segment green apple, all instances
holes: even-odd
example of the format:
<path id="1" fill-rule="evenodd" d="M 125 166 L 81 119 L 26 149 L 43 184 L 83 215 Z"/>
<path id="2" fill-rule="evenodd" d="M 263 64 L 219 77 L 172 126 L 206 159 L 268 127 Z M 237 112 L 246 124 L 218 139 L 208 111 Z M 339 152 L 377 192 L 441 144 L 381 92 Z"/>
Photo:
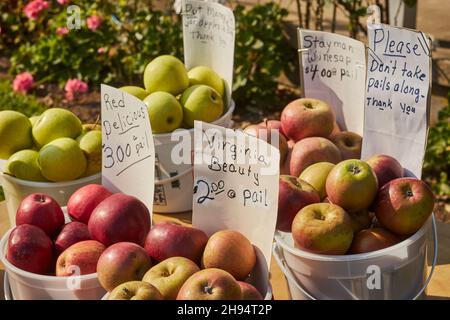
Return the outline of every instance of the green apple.
<path id="1" fill-rule="evenodd" d="M 183 63 L 175 57 L 168 55 L 162 55 L 152 60 L 146 67 L 144 71 L 144 85 L 147 92 L 152 93 L 158 91 L 164 91 L 172 94 L 176 96 L 184 91 L 189 85 L 189 81 L 186 69 Z"/>
<path id="2" fill-rule="evenodd" d="M 194 126 L 194 120 L 198 120 L 206 122 L 212 122 L 218 119 L 222 115 L 224 107 L 222 98 L 217 91 L 210 87 L 205 85 L 196 85 L 188 88 L 181 96 L 181 102 L 183 109 L 184 124 L 191 128 Z"/>
<path id="3" fill-rule="evenodd" d="M 198 66 L 191 69 L 188 73 L 189 82 L 189 86 L 197 85 L 201 84 L 209 86 L 216 90 L 223 98 L 224 92 L 225 94 L 224 82 L 218 74 L 212 69 L 208 67 L 204 66 Z"/>
<path id="4" fill-rule="evenodd" d="M 89 176 L 97 173 L 101 171 L 102 159 L 102 132 L 97 130 L 91 130 L 86 133 L 81 135 L 77 138 L 80 148 L 84 151 L 87 161 L 87 168 L 83 176 Z"/>
<path id="5" fill-rule="evenodd" d="M 148 113 L 153 133 L 162 133 L 171 132 L 181 126 L 183 119 L 183 110 L 177 99 L 169 93 L 160 91 L 151 94 L 144 99 L 144 102 L 147 106 Z"/>
<path id="6" fill-rule="evenodd" d="M 314 164 L 313 164 L 306 168 L 300 175 L 300 179 L 301 179 L 307 182 L 317 190 L 319 194 L 321 199 L 323 199 L 327 196 L 326 191 L 325 184 L 326 186 L 326 180 L 329 173 L 335 165 L 329 162 L 319 162 Z"/>
<path id="7" fill-rule="evenodd" d="M 87 166 L 87 161 L 85 155 L 76 141 L 70 138 L 59 138 L 45 145 L 39 152 L 39 156 L 38 160 L 41 168 L 42 175 L 47 179 L 54 182 L 75 180 L 85 173 Z"/>
<path id="8" fill-rule="evenodd" d="M 38 115 L 34 116 L 31 116 L 29 119 L 32 126 L 34 126 L 34 125 L 38 120 L 40 117 L 41 116 L 37 116 Z"/>
<path id="9" fill-rule="evenodd" d="M 20 179 L 32 181 L 46 181 L 46 179 L 42 176 L 38 161 L 39 154 L 37 151 L 28 149 L 26 150 L 22 150 L 15 153 L 9 158 L 6 167 L 6 173 L 10 174 Z"/>
<path id="10" fill-rule="evenodd" d="M 11 155 L 20 150 L 29 148 L 33 146 L 33 143 L 31 133 L 31 122 L 26 116 L 18 112 L 10 110 L 3 111 L 0 111 L 0 159 L 8 159 Z"/>
<path id="11" fill-rule="evenodd" d="M 136 97 L 141 100 L 144 100 L 149 94 L 146 90 L 140 87 L 134 86 L 124 86 L 120 88 L 119 89 L 128 93 Z"/>
<path id="12" fill-rule="evenodd" d="M 85 134 L 90 131 L 101 131 L 101 125 L 99 124 L 83 124 L 82 126 L 82 130 L 80 136 Z"/>
<path id="13" fill-rule="evenodd" d="M 52 108 L 44 111 L 32 129 L 33 138 L 37 147 L 41 147 L 54 140 L 59 138 L 66 137 L 74 139 L 80 135 L 82 130 L 82 125 L 80 119 L 75 114 L 68 110 L 59 108 Z"/>

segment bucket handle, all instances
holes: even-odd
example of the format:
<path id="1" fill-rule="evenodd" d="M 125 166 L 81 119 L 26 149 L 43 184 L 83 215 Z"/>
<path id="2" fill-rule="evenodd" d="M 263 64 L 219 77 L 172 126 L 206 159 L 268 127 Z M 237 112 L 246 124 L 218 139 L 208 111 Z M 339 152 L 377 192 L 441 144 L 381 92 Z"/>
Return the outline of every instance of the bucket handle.
<path id="1" fill-rule="evenodd" d="M 156 180 L 155 178 L 155 184 L 159 185 L 173 182 L 174 181 L 178 180 L 188 174 L 192 172 L 193 168 L 192 165 L 191 167 L 177 175 L 166 179 Z"/>
<path id="2" fill-rule="evenodd" d="M 319 300 L 312 295 L 304 288 L 300 285 L 294 277 L 285 260 L 280 251 L 279 245 L 275 242 L 273 246 L 273 251 L 274 257 L 278 265 L 289 282 L 290 283 L 294 284 L 297 289 L 308 298 L 311 300 Z M 426 289 L 431 279 L 435 269 L 437 263 L 438 251 L 438 243 L 436 222 L 434 214 L 432 214 L 432 230 L 434 251 L 433 252 L 433 260 L 430 272 L 423 286 L 419 291 L 411 300 L 417 300 L 423 293 Z"/>

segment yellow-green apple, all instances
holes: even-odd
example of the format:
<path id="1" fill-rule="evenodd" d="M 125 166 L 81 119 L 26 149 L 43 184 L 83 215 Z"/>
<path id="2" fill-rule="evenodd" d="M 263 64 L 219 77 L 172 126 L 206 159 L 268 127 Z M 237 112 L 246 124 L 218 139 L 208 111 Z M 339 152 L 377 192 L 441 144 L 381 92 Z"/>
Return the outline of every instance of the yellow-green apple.
<path id="1" fill-rule="evenodd" d="M 379 188 L 383 187 L 386 183 L 394 179 L 403 177 L 404 172 L 403 168 L 399 162 L 394 158 L 387 155 L 377 155 L 368 159 L 367 162 L 372 168 L 376 175 L 378 180 L 378 184 Z"/>
<path id="2" fill-rule="evenodd" d="M 189 277 L 200 270 L 196 263 L 184 257 L 171 257 L 150 268 L 144 276 L 142 280 L 151 284 L 160 292 L 165 300 L 175 300 L 181 287 Z"/>
<path id="3" fill-rule="evenodd" d="M 105 187 L 101 185 L 97 184 L 90 184 L 80 188 L 71 195 L 67 203 L 67 210 L 70 217 L 75 220 L 88 224 L 90 216 L 94 210 L 101 202 L 107 198 L 112 195 L 112 192 Z"/>
<path id="4" fill-rule="evenodd" d="M 34 126 L 34 125 L 38 120 L 40 116 L 38 115 L 34 116 L 31 116 L 29 119 L 32 126 Z"/>
<path id="5" fill-rule="evenodd" d="M 101 125 L 96 123 L 92 124 L 83 124 L 82 127 L 82 131 L 80 135 L 80 136 L 85 134 L 91 131 L 101 131 Z"/>
<path id="6" fill-rule="evenodd" d="M 6 258 L 13 265 L 22 270 L 38 274 L 46 274 L 50 272 L 53 266 L 54 261 L 53 254 L 53 245 L 51 240 L 43 230 L 33 225 L 24 224 L 16 227 L 12 230 L 9 236 L 8 241 Z"/>
<path id="7" fill-rule="evenodd" d="M 279 182 L 278 211 L 276 228 L 287 233 L 291 231 L 292 222 L 298 212 L 301 209 L 307 205 L 320 202 L 320 198 L 318 192 L 308 183 L 301 179 L 287 175 L 280 175 Z"/>
<path id="8" fill-rule="evenodd" d="M 279 149 L 280 155 L 280 167 L 286 159 L 288 152 L 288 146 L 286 138 L 280 133 L 278 129 L 269 129 L 264 122 L 259 124 L 253 124 L 246 127 L 243 131 L 248 134 L 263 140 Z M 276 139 L 272 144 L 272 138 Z M 278 139 L 278 144 L 277 142 Z"/>
<path id="9" fill-rule="evenodd" d="M 140 87 L 136 86 L 122 86 L 124 87 L 120 87 L 119 89 L 136 97 L 141 100 L 144 100 L 149 94 L 146 90 Z"/>
<path id="10" fill-rule="evenodd" d="M 78 143 L 74 139 L 68 138 L 59 138 L 52 141 L 40 149 L 38 159 L 40 166 L 42 175 L 48 180 L 56 182 L 65 181 L 69 181 L 77 179 L 83 175 L 87 167 L 87 161 L 85 156 Z"/>
<path id="11" fill-rule="evenodd" d="M 32 126 L 30 121 L 24 114 L 11 110 L 7 110 L 3 111 L 0 111 L 0 159 L 7 159 L 16 152 L 23 149 L 28 149 L 33 146 L 33 142 L 31 134 Z"/>
<path id="12" fill-rule="evenodd" d="M 373 228 L 369 229 L 362 230 L 355 234 L 353 240 L 352 244 L 349 250 L 349 254 L 354 254 L 365 253 L 383 249 L 394 245 L 398 243 L 399 241 L 398 237 L 390 232 L 382 228 Z"/>
<path id="13" fill-rule="evenodd" d="M 326 189 L 328 198 L 332 203 L 340 206 L 349 212 L 356 212 L 368 208 L 375 198 L 378 188 L 377 178 L 371 167 L 366 162 L 356 159 L 348 159 L 350 160 L 345 160 L 336 165 L 330 172 L 326 181 Z"/>
<path id="14" fill-rule="evenodd" d="M 65 137 L 74 139 L 80 135 L 82 130 L 82 124 L 79 118 L 75 114 L 68 110 L 60 108 L 51 108 L 43 112 L 32 128 L 32 133 L 36 146 L 40 148 L 45 145 L 56 139 Z"/>
<path id="15" fill-rule="evenodd" d="M 185 91 L 184 91 L 180 100 L 183 111 L 183 121 L 186 126 L 190 128 L 194 127 L 194 120 L 197 120 L 207 122 L 212 122 L 218 119 L 222 115 L 224 108 L 223 100 L 217 91 L 210 87 L 205 85 L 197 85 L 190 87 Z"/>
<path id="16" fill-rule="evenodd" d="M 356 212 L 348 213 L 351 219 L 351 223 L 354 233 L 356 233 L 364 229 L 369 229 L 372 224 L 373 218 L 373 214 L 368 211 L 370 210 L 364 209 Z"/>
<path id="17" fill-rule="evenodd" d="M 154 59 L 149 63 L 147 65 L 144 71 L 143 79 L 145 88 L 148 93 L 152 93 L 158 91 L 164 91 L 176 96 L 184 91 L 188 87 L 189 83 L 188 75 L 184 65 L 178 58 L 168 55 L 162 55 Z"/>
<path id="18" fill-rule="evenodd" d="M 381 188 L 374 203 L 374 211 L 379 224 L 390 231 L 400 235 L 407 235 L 412 234 L 419 230 L 429 217 L 434 209 L 434 194 L 426 183 L 420 180 L 413 178 L 399 178 L 390 181 Z"/>
<path id="19" fill-rule="evenodd" d="M 329 173 L 333 168 L 335 164 L 328 162 L 319 162 L 309 166 L 301 173 L 299 178 L 305 181 L 315 188 L 319 194 L 321 201 L 327 196 L 326 191 L 325 184 L 326 186 L 326 180 Z"/>
<path id="20" fill-rule="evenodd" d="M 20 179 L 32 181 L 47 181 L 42 175 L 38 161 L 39 154 L 36 150 L 25 149 L 27 150 L 22 150 L 15 153 L 9 158 L 7 163 L 5 172 L 14 176 Z"/>
<path id="21" fill-rule="evenodd" d="M 187 258 L 196 263 L 199 264 L 206 244 L 208 240 L 208 237 L 204 231 L 195 228 L 184 226 L 170 222 L 162 222 L 154 225 L 151 229 L 146 238 L 145 245 L 145 249 L 152 258 L 157 261 L 160 262 L 171 257 L 179 256 Z"/>
<path id="22" fill-rule="evenodd" d="M 56 263 L 56 276 L 60 276 L 83 275 L 95 273 L 97 269 L 97 264 L 100 257 L 106 248 L 102 243 L 94 240 L 83 240 L 72 245 L 62 252 L 59 256 Z"/>
<path id="23" fill-rule="evenodd" d="M 343 160 L 352 159 L 360 159 L 361 155 L 362 141 L 362 137 L 356 133 L 348 131 L 342 131 L 331 136 L 330 139 L 337 147 L 340 151 Z"/>
<path id="24" fill-rule="evenodd" d="M 87 166 L 84 176 L 88 176 L 92 175 L 101 171 L 102 163 L 102 132 L 98 130 L 92 130 L 84 134 L 82 134 L 76 139 L 80 147 L 83 151 L 86 157 L 87 162 Z"/>
<path id="25" fill-rule="evenodd" d="M 206 85 L 212 88 L 218 92 L 221 97 L 223 97 L 225 92 L 224 82 L 218 74 L 212 69 L 208 67 L 204 66 L 198 66 L 189 70 L 188 74 L 189 82 L 189 86 L 198 85 L 203 84 L 201 85 Z"/>
<path id="26" fill-rule="evenodd" d="M 263 298 L 260 292 L 252 285 L 246 282 L 240 281 L 238 281 L 238 283 L 241 289 L 242 295 L 242 300 L 263 300 Z"/>
<path id="27" fill-rule="evenodd" d="M 122 242 L 132 242 L 137 244 L 143 246 L 147 235 L 150 229 L 150 212 L 143 202 L 132 196 L 120 193 L 116 193 L 108 197 L 101 202 L 97 206 L 93 211 L 89 219 L 88 224 L 89 232 L 94 239 L 108 246 L 115 243 Z"/>
<path id="28" fill-rule="evenodd" d="M 231 230 L 222 230 L 213 234 L 209 239 L 205 247 L 202 258 L 202 264 L 204 268 L 218 268 L 228 272 L 237 280 L 244 280 L 250 273 L 253 269 L 256 262 L 256 255 L 252 244 L 244 235 L 237 231 Z"/>
<path id="29" fill-rule="evenodd" d="M 146 104 L 153 134 L 154 133 L 165 133 L 173 131 L 181 126 L 183 119 L 183 110 L 177 99 L 172 94 L 165 92 L 159 91 L 151 94 L 144 99 L 144 103 Z"/>
<path id="30" fill-rule="evenodd" d="M 335 164 L 341 161 L 341 155 L 339 149 L 328 139 L 320 137 L 310 137 L 301 140 L 296 143 L 293 148 L 290 163 L 290 174 L 294 176 L 298 176 L 308 167 L 313 164 L 320 162 L 329 162 Z"/>
<path id="31" fill-rule="evenodd" d="M 16 212 L 16 225 L 28 224 L 36 226 L 42 229 L 49 237 L 53 238 L 60 230 L 64 224 L 64 214 L 59 204 L 51 197 L 45 194 L 39 193 L 33 193 L 24 198 L 21 202 Z"/>
<path id="32" fill-rule="evenodd" d="M 97 266 L 98 279 L 103 288 L 108 291 L 112 291 L 116 287 L 121 284 L 130 281 L 140 281 L 152 265 L 151 259 L 144 249 L 135 243 L 127 242 L 120 242 L 110 246 L 103 252 L 98 261 Z"/>
<path id="33" fill-rule="evenodd" d="M 150 284 L 146 282 L 140 281 L 129 281 L 121 284 L 112 290 L 108 297 L 108 300 L 163 300 L 161 293 L 155 287 Z"/>
<path id="34" fill-rule="evenodd" d="M 296 216 L 292 224 L 292 236 L 296 247 L 307 251 L 319 254 L 336 255 L 341 255 L 347 252 L 352 242 L 353 234 L 350 218 L 344 209 L 336 205 L 328 203 L 318 203 L 309 205 L 300 210 Z"/>
<path id="35" fill-rule="evenodd" d="M 190 277 L 183 285 L 178 293 L 177 300 L 242 300 L 242 293 L 239 284 L 231 274 L 221 269 L 215 268 L 210 268 L 199 271 Z"/>
<path id="36" fill-rule="evenodd" d="M 283 131 L 288 137 L 296 142 L 307 137 L 329 137 L 333 129 L 335 120 L 335 116 L 333 111 L 328 104 L 323 101 L 316 99 L 303 98 L 292 101 L 284 108 L 281 114 L 281 122 Z"/>
<path id="37" fill-rule="evenodd" d="M 65 250 L 74 244 L 82 241 L 89 240 L 93 240 L 88 230 L 87 225 L 81 222 L 73 221 L 68 223 L 64 226 L 55 240 L 54 244 L 57 255 L 61 254 Z"/>

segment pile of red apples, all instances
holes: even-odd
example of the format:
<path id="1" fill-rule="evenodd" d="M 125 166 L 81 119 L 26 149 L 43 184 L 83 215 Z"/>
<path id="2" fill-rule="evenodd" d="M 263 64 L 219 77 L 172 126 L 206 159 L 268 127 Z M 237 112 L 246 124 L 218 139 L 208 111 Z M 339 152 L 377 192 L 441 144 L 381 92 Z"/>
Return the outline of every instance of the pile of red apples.
<path id="1" fill-rule="evenodd" d="M 332 110 L 325 102 L 314 99 L 298 99 L 287 105 L 281 115 L 281 121 L 273 120 L 245 129 L 248 133 L 257 133 L 264 129 L 279 129 L 279 146 L 282 163 L 279 184 L 277 230 L 291 232 L 295 247 L 312 253 L 332 255 L 355 254 L 365 253 L 383 249 L 399 243 L 419 230 L 428 219 L 434 209 L 434 196 L 431 190 L 423 181 L 405 176 L 405 171 L 397 160 L 387 155 L 376 155 L 366 161 L 360 161 L 362 138 L 355 133 L 339 130 Z"/>
<path id="2" fill-rule="evenodd" d="M 108 293 L 109 300 L 259 300 L 263 299 L 261 293 L 247 281 L 256 263 L 256 255 L 254 247 L 246 237 L 237 231 L 229 230 L 218 231 L 209 238 L 202 230 L 169 222 L 157 223 L 151 229 L 149 209 L 135 197 L 120 193 L 112 193 L 101 185 L 91 184 L 76 191 L 68 201 L 67 212 L 72 221 L 66 224 L 64 214 L 58 203 L 49 196 L 37 193 L 28 196 L 21 203 L 16 214 L 16 226 L 10 233 L 7 245 L 6 259 L 13 265 L 22 270 L 37 274 L 60 277 L 92 274 L 97 273 L 100 284 Z"/>

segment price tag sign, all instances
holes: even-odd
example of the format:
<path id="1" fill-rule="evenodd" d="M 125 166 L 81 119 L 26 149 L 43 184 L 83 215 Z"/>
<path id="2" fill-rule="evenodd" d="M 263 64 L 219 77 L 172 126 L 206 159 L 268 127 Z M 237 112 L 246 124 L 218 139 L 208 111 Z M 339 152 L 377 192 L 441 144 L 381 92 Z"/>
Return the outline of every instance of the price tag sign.
<path id="1" fill-rule="evenodd" d="M 278 149 L 262 140 L 246 134 L 239 130 L 228 129 L 202 122 L 196 121 L 194 129 L 194 142 L 195 146 L 194 165 L 193 225 L 203 230 L 210 235 L 217 231 L 225 229 L 237 230 L 246 236 L 262 253 L 270 267 L 272 242 L 277 218 L 279 174 L 279 159 L 280 155 Z"/>
<path id="2" fill-rule="evenodd" d="M 430 40 L 422 33 L 417 31 L 404 29 L 381 24 L 368 24 L 368 37 L 369 43 L 367 79 L 365 97 L 364 137 L 362 151 L 362 158 L 366 159 L 375 154 L 387 154 L 397 159 L 406 168 L 420 178 L 425 150 L 428 127 L 430 88 Z"/>
<path id="3" fill-rule="evenodd" d="M 153 206 L 155 155 L 154 143 L 146 106 L 142 101 L 133 96 L 118 89 L 102 84 L 101 89 L 102 144 L 102 184 L 114 192 L 122 192 L 136 197 L 145 204 L 151 212 Z"/>
<path id="4" fill-rule="evenodd" d="M 231 89 L 233 77 L 234 50 L 235 38 L 235 20 L 232 10 L 218 3 L 201 1 L 185 0 L 182 8 L 183 23 L 184 62 L 188 69 L 201 65 L 210 67 L 224 79 L 227 85 L 226 91 L 228 102 L 231 95 Z"/>
<path id="5" fill-rule="evenodd" d="M 362 135 L 363 131 L 365 76 L 366 68 L 364 43 L 341 35 L 319 31 L 307 30 L 298 28 L 299 56 L 301 70 L 301 81 L 303 85 L 304 97 L 320 99 L 328 103 L 333 109 L 336 115 L 336 119 L 341 129 L 355 132 Z"/>

